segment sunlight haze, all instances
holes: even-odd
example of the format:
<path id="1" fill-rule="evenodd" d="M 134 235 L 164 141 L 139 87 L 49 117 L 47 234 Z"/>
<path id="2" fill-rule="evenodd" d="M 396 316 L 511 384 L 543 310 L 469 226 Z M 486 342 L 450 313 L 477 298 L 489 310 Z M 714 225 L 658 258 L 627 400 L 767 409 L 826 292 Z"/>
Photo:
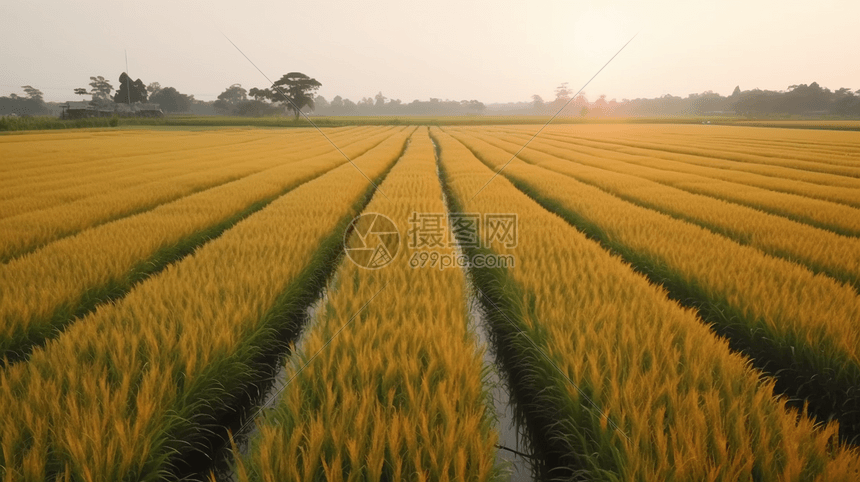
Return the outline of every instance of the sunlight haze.
<path id="1" fill-rule="evenodd" d="M 131 77 L 174 87 L 201 100 L 214 100 L 227 86 L 239 82 L 245 87 L 268 87 L 268 82 L 221 34 L 226 34 L 273 80 L 290 71 L 301 71 L 323 82 L 319 94 L 331 100 L 337 94 L 356 101 L 380 92 L 390 99 L 476 99 L 486 103 L 528 101 L 534 93 L 551 101 L 555 87 L 565 80 L 575 92 L 635 33 L 639 36 L 584 90 L 590 99 L 604 93 L 610 98 L 658 97 L 668 93 L 684 97 L 690 93 L 711 90 L 727 96 L 734 87 L 782 90 L 793 84 L 816 82 L 831 89 L 860 87 L 856 47 L 860 42 L 856 21 L 860 16 L 860 3 L 832 1 L 806 2 L 556 1 L 552 2 L 466 1 L 406 2 L 384 0 L 373 2 L 173 2 L 157 1 L 126 3 L 102 1 L 60 2 L 6 2 L 0 24 L 1 51 L 0 95 L 20 94 L 22 84 L 42 89 L 48 102 L 74 99 L 73 88 L 87 86 L 90 76 L 103 75 L 115 85 L 125 66 L 125 51 Z"/>

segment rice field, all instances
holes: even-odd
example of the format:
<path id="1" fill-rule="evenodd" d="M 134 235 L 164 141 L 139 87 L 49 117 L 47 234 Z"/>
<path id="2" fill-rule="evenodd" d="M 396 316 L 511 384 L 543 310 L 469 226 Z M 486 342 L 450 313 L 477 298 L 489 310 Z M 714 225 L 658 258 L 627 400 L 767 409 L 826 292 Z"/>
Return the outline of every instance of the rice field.
<path id="1" fill-rule="evenodd" d="M 0 136 L 0 476 L 3 481 L 213 480 L 258 481 L 370 480 L 857 481 L 860 473 L 860 132 L 810 126 L 736 126 L 620 123 L 550 125 L 532 140 L 540 125 L 362 125 L 315 129 L 69 130 Z M 512 428 L 524 440 L 514 448 L 506 435 Z"/>

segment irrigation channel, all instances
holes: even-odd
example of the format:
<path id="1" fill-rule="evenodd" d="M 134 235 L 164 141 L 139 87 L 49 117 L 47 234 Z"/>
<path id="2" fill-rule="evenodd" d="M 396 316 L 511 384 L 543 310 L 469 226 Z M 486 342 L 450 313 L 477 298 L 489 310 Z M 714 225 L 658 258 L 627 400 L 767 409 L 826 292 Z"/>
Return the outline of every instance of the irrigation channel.
<path id="1" fill-rule="evenodd" d="M 208 427 L 208 433 L 195 449 L 173 463 L 173 478 L 184 481 L 210 481 L 213 474 L 218 481 L 236 481 L 232 469 L 234 456 L 230 442 L 231 435 L 239 450 L 247 451 L 248 441 L 256 428 L 253 422 L 262 410 L 277 403 L 277 395 L 285 383 L 286 360 L 291 354 L 290 343 L 301 342 L 301 334 L 308 331 L 308 322 L 325 301 L 327 290 L 345 253 L 341 240 L 350 235 L 352 227 L 347 219 L 343 219 L 322 245 L 298 280 L 312 280 L 300 286 L 288 286 L 284 293 L 290 293 L 288 304 L 277 308 L 276 317 L 286 320 L 285 327 L 276 335 L 280 343 L 278 349 L 266 354 L 259 362 L 262 374 L 227 410 L 217 423 Z M 397 159 L 384 170 L 355 204 L 354 212 L 363 212 L 377 188 L 407 150 L 409 143 L 408 137 Z"/>
<path id="2" fill-rule="evenodd" d="M 525 424 L 518 419 L 514 400 L 511 394 L 509 377 L 499 375 L 505 373 L 499 355 L 495 349 L 490 336 L 489 325 L 484 306 L 480 301 L 470 272 L 467 268 L 464 272 L 466 280 L 466 298 L 469 320 L 469 329 L 475 333 L 479 346 L 483 351 L 483 363 L 489 374 L 490 394 L 498 422 L 497 427 L 499 438 L 497 449 L 497 462 L 509 465 L 511 470 L 510 482 L 521 482 L 537 480 L 537 470 L 541 464 L 536 462 Z M 440 150 L 435 141 L 431 138 L 434 150 L 437 177 L 441 183 L 443 203 L 446 206 L 449 232 L 454 233 L 453 226 L 450 221 L 451 205 L 442 177 L 440 166 Z M 458 236 L 453 236 L 457 258 L 465 254 Z"/>
<path id="3" fill-rule="evenodd" d="M 316 300 L 305 309 L 301 327 L 293 349 L 279 358 L 276 368 L 272 376 L 261 385 L 259 394 L 254 405 L 245 414 L 242 418 L 242 422 L 233 431 L 233 441 L 239 454 L 243 456 L 249 455 L 250 441 L 259 433 L 255 420 L 265 409 L 274 407 L 278 404 L 282 390 L 287 386 L 287 359 L 292 352 L 300 352 L 309 333 L 313 327 L 312 323 L 320 309 L 324 307 L 327 301 L 329 290 L 337 285 L 336 268 L 332 278 L 320 292 Z M 217 482 L 238 482 L 238 477 L 233 469 L 235 454 L 228 440 L 214 455 L 211 465 L 198 475 L 201 479 L 206 479 L 211 470 Z M 344 256 L 340 256 L 334 267 L 339 265 Z"/>
<path id="4" fill-rule="evenodd" d="M 213 435 L 208 443 L 208 449 L 184 460 L 175 475 L 181 480 L 191 481 L 215 480 L 221 482 L 235 482 L 239 479 L 233 469 L 235 453 L 227 436 L 228 431 L 239 454 L 248 455 L 251 442 L 258 432 L 255 420 L 265 409 L 276 406 L 287 381 L 286 361 L 292 353 L 300 351 L 320 310 L 325 308 L 329 292 L 337 286 L 337 267 L 346 260 L 342 250 L 328 267 L 326 281 L 316 292 L 316 296 L 298 313 L 294 314 L 296 331 L 284 335 L 284 344 L 294 342 L 293 347 L 271 357 L 267 362 L 269 372 L 244 397 Z M 483 349 L 483 363 L 487 372 L 488 391 L 495 413 L 499 438 L 497 446 L 497 463 L 507 467 L 511 482 L 523 482 L 539 480 L 538 471 L 545 465 L 535 458 L 526 426 L 519 416 L 510 388 L 510 381 L 492 341 L 484 305 L 480 301 L 470 273 L 466 269 L 466 306 L 470 329 L 475 334 L 479 349 Z M 443 185 L 443 202 L 449 212 L 451 206 Z M 455 237 L 455 249 L 458 255 L 464 254 L 459 242 Z M 439 151 L 434 141 L 437 170 L 439 176 Z"/>

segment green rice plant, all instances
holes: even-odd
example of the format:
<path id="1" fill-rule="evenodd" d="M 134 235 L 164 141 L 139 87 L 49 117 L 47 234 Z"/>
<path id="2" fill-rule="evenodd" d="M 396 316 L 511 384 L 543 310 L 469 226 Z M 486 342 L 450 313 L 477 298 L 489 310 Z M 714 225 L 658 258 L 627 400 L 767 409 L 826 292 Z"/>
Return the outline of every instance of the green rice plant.
<path id="1" fill-rule="evenodd" d="M 860 236 L 860 210 L 851 206 L 812 198 L 807 196 L 777 192 L 752 186 L 682 172 L 671 169 L 660 169 L 614 159 L 623 157 L 626 161 L 631 157 L 607 153 L 597 156 L 580 154 L 563 143 L 541 139 L 529 144 L 530 148 L 565 159 L 586 165 L 637 176 L 693 193 L 714 197 L 730 202 L 744 205 L 847 236 Z"/>
<path id="2" fill-rule="evenodd" d="M 786 408 L 786 400 L 772 396 L 775 382 L 750 367 L 749 360 L 735 353 L 690 311 L 668 299 L 665 292 L 580 232 L 524 195 L 507 178 L 508 169 L 519 173 L 523 161 L 514 161 L 498 177 L 452 136 L 435 129 L 430 132 L 441 148 L 442 173 L 451 198 L 463 212 L 509 212 L 518 214 L 518 244 L 513 248 L 493 244 L 491 252 L 516 256 L 516 268 L 473 271 L 478 288 L 482 291 L 499 345 L 515 383 L 515 393 L 544 445 L 555 477 L 588 480 L 765 480 L 856 480 L 860 470 L 859 454 L 838 444 L 836 423 L 818 426 L 806 416 Z M 497 170 L 509 157 L 493 165 Z"/>
<path id="3" fill-rule="evenodd" d="M 860 429 L 860 328 L 854 321 L 860 319 L 860 298 L 851 287 L 785 260 L 772 257 L 700 227 L 630 203 L 558 173 L 515 160 L 502 171 L 518 188 L 614 252 L 669 291 L 676 300 L 698 309 L 704 320 L 720 334 L 729 338 L 733 348 L 748 354 L 756 365 L 777 377 L 779 391 L 807 401 L 810 409 L 822 420 L 838 419 L 844 439 L 852 440 Z M 511 158 L 510 154 L 488 144 L 458 135 L 486 165 L 497 169 Z"/>
<path id="4" fill-rule="evenodd" d="M 16 131 L 33 130 L 56 129 L 70 129 L 108 127 L 115 127 L 119 125 L 120 121 L 118 117 L 104 117 L 83 119 L 67 120 L 63 120 L 53 116 L 29 116 L 23 117 L 0 116 L 0 131 Z"/>
<path id="5" fill-rule="evenodd" d="M 192 171 L 180 176 L 132 186 L 126 189 L 97 194 L 46 209 L 0 219 L 0 261 L 5 262 L 13 258 L 32 251 L 54 240 L 71 235 L 91 227 L 149 210 L 159 205 L 244 177 L 268 170 L 280 168 L 284 164 L 323 154 L 339 154 L 328 145 L 317 144 L 306 154 L 298 149 L 276 157 L 278 153 L 272 151 L 284 148 L 275 143 L 269 143 L 256 153 L 239 150 L 232 155 L 219 160 L 214 169 L 197 172 Z M 209 156 L 200 156 L 204 165 L 210 163 Z M 197 157 L 185 153 L 188 158 Z M 38 184 L 32 189 L 39 190 Z"/>
<path id="6" fill-rule="evenodd" d="M 14 143 L 15 149 L 8 149 L 12 143 L 0 143 L 15 160 L 28 159 L 4 172 L 0 200 L 0 218 L 5 218 L 98 196 L 103 200 L 110 199 L 107 194 L 124 191 L 128 208 L 145 208 L 134 204 L 134 188 L 158 189 L 160 184 L 186 185 L 196 190 L 207 184 L 194 182 L 193 174 L 212 183 L 213 173 L 219 173 L 223 178 L 240 177 L 289 161 L 298 154 L 295 146 L 302 146 L 303 156 L 310 157 L 332 147 L 317 133 L 314 137 L 308 132 L 290 131 L 290 135 L 272 136 L 268 139 L 247 135 L 241 137 L 224 133 L 220 139 L 204 136 L 194 142 L 181 136 L 147 133 L 127 136 L 124 143 L 92 137 L 86 143 L 66 142 L 52 139 L 54 135 L 32 136 L 41 140 Z M 96 153 L 103 144 L 113 145 L 114 155 L 107 159 Z M 157 151 L 146 147 L 163 142 L 162 138 L 170 139 L 173 146 L 161 146 Z M 37 151 L 41 156 L 27 156 L 22 153 Z M 228 139 L 231 145 L 219 145 L 218 140 Z M 60 149 L 64 154 L 58 159 L 56 153 Z M 79 202 L 78 210 L 88 207 Z M 125 152 L 124 156 L 116 155 L 116 151 Z M 334 137 L 343 138 L 336 133 L 331 133 Z M 45 164 L 44 157 L 52 159 Z"/>
<path id="7" fill-rule="evenodd" d="M 778 166 L 755 164 L 704 156 L 693 156 L 668 152 L 656 149 L 637 148 L 613 144 L 608 135 L 585 138 L 566 136 L 559 131 L 552 131 L 539 137 L 548 145 L 565 149 L 568 153 L 630 163 L 651 168 L 689 174 L 781 192 L 844 204 L 860 208 L 860 196 L 856 193 L 860 186 L 860 179 Z M 525 142 L 522 131 L 498 130 L 492 133 L 510 140 L 517 138 Z M 758 146 L 750 145 L 749 137 L 740 137 L 749 151 L 755 152 Z M 695 143 L 699 139 L 689 139 L 689 143 Z M 807 152 L 813 150 L 805 143 Z M 787 140 L 779 139 L 781 145 Z M 860 145 L 853 148 L 860 151 Z"/>
<path id="8" fill-rule="evenodd" d="M 701 226 L 730 238 L 741 244 L 753 246 L 769 254 L 802 264 L 817 273 L 824 273 L 840 281 L 850 284 L 860 293 L 860 238 L 842 236 L 744 206 L 705 196 L 694 194 L 634 176 L 568 161 L 531 149 L 524 149 L 517 157 L 531 164 L 569 176 L 625 200 Z M 511 156 L 522 146 L 497 137 L 471 132 L 471 137 L 504 150 Z M 457 135 L 468 144 L 476 141 Z"/>
<path id="9" fill-rule="evenodd" d="M 161 206 L 151 211 L 97 227 L 48 245 L 43 249 L 0 266 L 0 348 L 0 356 L 11 361 L 23 358 L 36 345 L 58 335 L 67 324 L 93 310 L 99 305 L 122 296 L 137 283 L 197 248 L 241 220 L 290 190 L 346 162 L 340 153 L 331 151 L 321 155 L 286 163 L 247 177 Z M 349 156 L 360 156 L 394 134 L 381 128 L 379 133 L 355 139 L 344 139 L 343 149 Z"/>
<path id="10" fill-rule="evenodd" d="M 295 320 L 282 314 L 297 311 L 299 301 L 308 299 L 303 287 L 319 283 L 319 271 L 311 268 L 331 261 L 347 224 L 364 205 L 373 187 L 356 168 L 378 183 L 402 153 L 410 131 L 400 131 L 366 153 L 312 181 L 299 186 L 182 260 L 143 282 L 116 304 L 106 305 L 70 326 L 62 335 L 32 353 L 27 362 L 9 365 L 0 372 L 0 404 L 7 415 L 0 420 L 0 475 L 6 480 L 159 480 L 169 477 L 178 462 L 198 449 L 231 404 L 261 376 L 260 360 L 266 353 L 280 345 L 278 333 L 296 329 Z"/>
<path id="11" fill-rule="evenodd" d="M 424 128 L 412 136 L 410 146 L 380 187 L 385 196 L 376 194 L 364 212 L 386 215 L 403 232 L 394 261 L 376 270 L 368 270 L 345 259 L 335 275 L 337 283 L 327 291 L 325 304 L 311 322 L 300 348 L 289 359 L 285 376 L 288 383 L 276 404 L 257 421 L 258 430 L 248 453 L 237 458 L 236 470 L 240 480 L 266 481 L 275 480 L 439 480 L 488 480 L 500 474 L 494 464 L 497 435 L 492 427 L 495 415 L 487 399 L 481 352 L 467 326 L 464 277 L 461 269 L 413 268 L 409 261 L 418 250 L 409 245 L 407 233 L 410 217 L 417 213 L 445 213 L 430 140 Z M 359 227 L 346 246 L 357 246 Z M 452 247 L 443 247 L 438 254 L 453 255 Z"/>

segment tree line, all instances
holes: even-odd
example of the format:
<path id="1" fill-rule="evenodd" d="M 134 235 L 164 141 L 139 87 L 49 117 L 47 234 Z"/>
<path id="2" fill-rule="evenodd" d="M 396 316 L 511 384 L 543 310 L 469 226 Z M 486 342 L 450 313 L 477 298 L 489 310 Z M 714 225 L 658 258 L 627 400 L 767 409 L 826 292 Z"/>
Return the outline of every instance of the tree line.
<path id="1" fill-rule="evenodd" d="M 90 90 L 83 88 L 74 89 L 75 94 L 83 96 L 91 96 L 90 104 L 99 107 L 109 107 L 111 103 L 118 104 L 149 103 L 157 104 L 165 112 L 187 112 L 195 100 L 193 95 L 183 94 L 173 87 L 162 87 L 157 81 L 146 85 L 141 79 L 133 80 L 124 72 L 119 76 L 118 83 L 119 87 L 112 97 L 110 93 L 114 91 L 113 85 L 102 76 L 90 77 Z"/>
<path id="2" fill-rule="evenodd" d="M 533 115 L 552 115 L 564 107 L 563 116 L 596 117 L 686 116 L 723 114 L 754 117 L 798 115 L 812 116 L 831 115 L 849 117 L 860 117 L 860 91 L 845 87 L 832 91 L 816 83 L 791 85 L 785 90 L 776 91 L 756 89 L 742 91 L 738 85 L 728 97 L 709 91 L 681 97 L 668 94 L 657 98 L 609 100 L 604 95 L 591 102 L 583 93 L 572 99 L 573 92 L 564 82 L 556 88 L 554 101 L 545 101 L 538 95 L 532 96 L 531 102 L 487 105 L 477 100 L 444 100 L 432 97 L 429 101 L 414 100 L 408 103 L 386 97 L 381 91 L 372 97 L 364 97 L 356 102 L 338 95 L 330 100 L 316 94 L 322 83 L 300 72 L 289 72 L 269 87 L 245 89 L 241 84 L 230 85 L 211 104 L 217 114 L 239 116 L 262 116 L 291 114 L 298 118 L 302 113 L 329 116 L 396 116 L 419 115 L 451 116 L 476 115 L 487 113 Z M 146 84 L 140 79 L 133 80 L 124 72 L 119 76 L 117 89 L 103 76 L 90 77 L 89 88 L 74 88 L 75 95 L 90 96 L 89 104 L 101 108 L 110 108 L 111 104 L 154 103 L 166 113 L 189 112 L 194 104 L 204 104 L 172 87 L 163 87 L 157 82 Z M 31 86 L 22 86 L 25 95 L 12 94 L 0 98 L 0 115 L 42 115 L 50 112 L 42 92 Z"/>
<path id="3" fill-rule="evenodd" d="M 725 96 L 709 91 L 691 94 L 686 97 L 674 96 L 669 94 L 656 98 L 623 99 L 619 102 L 615 100 L 607 101 L 605 95 L 590 103 L 584 95 L 577 96 L 563 112 L 568 116 L 599 117 L 684 116 L 713 115 L 733 115 L 753 117 L 782 116 L 832 116 L 855 117 L 860 116 L 860 90 L 853 91 L 845 87 L 833 91 L 820 86 L 816 81 L 809 84 L 797 84 L 780 91 L 754 89 L 742 91 L 738 85 L 729 96 Z M 515 106 L 522 113 L 528 112 L 547 115 L 557 112 L 570 98 L 570 92 L 564 84 L 558 88 L 556 100 L 548 104 L 535 94 L 532 103 Z"/>
<path id="4" fill-rule="evenodd" d="M 233 84 L 220 94 L 214 104 L 217 113 L 224 115 L 253 116 L 272 115 L 283 111 L 290 112 L 297 118 L 304 112 L 331 116 L 344 115 L 351 116 L 398 115 L 457 115 L 480 114 L 486 109 L 485 105 L 477 100 L 452 101 L 432 98 L 428 101 L 416 100 L 410 103 L 404 103 L 398 99 L 390 99 L 380 92 L 373 97 L 365 97 L 356 102 L 338 95 L 330 101 L 316 93 L 322 84 L 318 81 L 300 72 L 291 72 L 283 76 L 269 88 L 252 88 L 248 90 L 238 84 Z"/>

